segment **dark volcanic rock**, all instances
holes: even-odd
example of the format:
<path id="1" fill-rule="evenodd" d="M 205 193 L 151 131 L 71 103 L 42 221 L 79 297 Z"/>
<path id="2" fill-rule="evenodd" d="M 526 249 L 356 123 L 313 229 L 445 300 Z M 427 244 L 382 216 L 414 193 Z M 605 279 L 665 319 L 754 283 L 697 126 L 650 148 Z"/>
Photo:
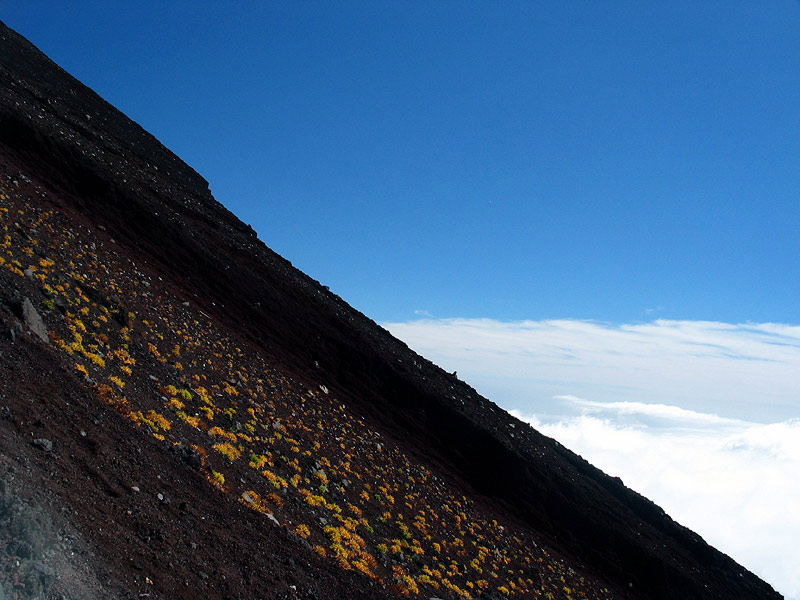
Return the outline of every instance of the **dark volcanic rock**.
<path id="1" fill-rule="evenodd" d="M 375 438 L 347 451 L 384 454 L 397 448 L 472 502 L 479 511 L 546 545 L 553 565 L 566 565 L 565 574 L 587 582 L 587 595 L 623 598 L 717 598 L 727 600 L 780 597 L 769 586 L 668 517 L 661 509 L 550 439 L 513 418 L 458 379 L 427 361 L 265 246 L 251 230 L 211 197 L 206 181 L 142 129 L 55 65 L 19 35 L 0 24 L 0 177 L 8 189 L 23 190 L 100 248 L 104 243 L 108 255 L 138 265 L 125 275 L 140 295 L 125 297 L 74 278 L 84 303 L 103 311 L 106 329 L 122 337 L 145 320 L 139 316 L 161 297 L 180 298 L 168 307 L 183 328 L 208 322 L 229 333 L 245 353 L 266 357 L 275 368 L 274 395 L 296 400 L 297 412 L 312 395 L 290 389 L 299 381 L 358 417 Z M 63 322 L 80 309 L 58 298 L 51 313 L 27 323 L 46 342 L 48 328 L 62 328 L 63 356 L 50 344 L 0 342 L 0 400 L 10 408 L 0 436 L 0 456 L 28 470 L 27 487 L 58 495 L 65 511 L 97 549 L 97 561 L 87 552 L 86 563 L 109 583 L 106 597 L 135 597 L 158 592 L 169 598 L 219 597 L 260 598 L 300 597 L 374 599 L 397 597 L 402 576 L 369 579 L 298 543 L 285 515 L 306 505 L 278 486 L 270 507 L 285 513 L 250 510 L 259 505 L 245 486 L 255 469 L 235 466 L 237 448 L 227 449 L 232 476 L 209 486 L 208 456 L 184 442 L 165 453 L 155 415 L 126 407 L 128 401 L 154 402 L 164 396 L 178 419 L 194 419 L 193 440 L 241 439 L 243 424 L 219 409 L 211 423 L 189 414 L 177 417 L 188 397 L 164 386 L 166 375 L 175 375 L 189 396 L 201 385 L 182 372 L 180 348 L 168 357 L 132 343 L 112 360 L 101 339 L 93 348 L 82 348 L 79 330 L 65 334 Z M 96 382 L 78 369 L 105 363 L 148 370 L 125 384 L 123 403 L 107 378 Z M 327 494 L 354 501 L 352 486 L 326 480 L 331 469 L 302 456 L 295 464 Z M 245 380 L 226 372 L 218 387 L 244 406 Z M 36 303 L 46 296 L 21 270 L 13 281 Z M 58 453 L 37 452 L 29 442 L 41 439 L 44 426 Z M 274 438 L 295 415 L 292 409 L 261 435 Z M 274 474 L 287 480 L 293 473 L 289 458 L 275 459 Z M 0 305 L 0 331 L 12 331 L 14 316 Z M 330 513 L 312 512 L 314 522 L 330 523 Z M 283 525 L 262 527 L 264 513 Z M 490 551 L 503 558 L 503 541 Z M 387 566 L 400 559 L 381 553 Z M 43 588 L 53 578 L 40 570 Z M 496 591 L 484 591 L 482 598 L 500 597 Z M 153 501 L 159 493 L 171 503 Z M 326 424 L 340 417 L 331 411 Z"/>
<path id="2" fill-rule="evenodd" d="M 51 440 L 44 438 L 38 438 L 33 441 L 33 445 L 47 452 L 52 451 L 53 447 L 53 443 Z"/>

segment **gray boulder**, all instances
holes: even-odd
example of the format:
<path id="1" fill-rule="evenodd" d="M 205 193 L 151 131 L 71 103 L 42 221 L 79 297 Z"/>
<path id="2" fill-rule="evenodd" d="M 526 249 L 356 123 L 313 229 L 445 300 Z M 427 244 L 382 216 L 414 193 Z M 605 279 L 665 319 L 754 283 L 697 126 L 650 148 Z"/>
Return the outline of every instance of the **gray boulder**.
<path id="1" fill-rule="evenodd" d="M 38 313 L 29 298 L 25 297 L 22 304 L 22 314 L 25 325 L 38 337 L 45 343 L 49 343 L 49 338 L 47 330 L 41 317 Z"/>

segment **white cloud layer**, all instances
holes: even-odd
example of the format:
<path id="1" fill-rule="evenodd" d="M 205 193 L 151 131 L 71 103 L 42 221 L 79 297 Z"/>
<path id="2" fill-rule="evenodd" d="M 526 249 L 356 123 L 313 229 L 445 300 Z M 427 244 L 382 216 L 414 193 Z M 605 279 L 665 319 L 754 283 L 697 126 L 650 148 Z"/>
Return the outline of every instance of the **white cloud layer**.
<path id="1" fill-rule="evenodd" d="M 515 416 L 527 421 L 544 434 L 553 437 L 609 474 L 619 476 L 630 487 L 652 499 L 677 521 L 702 535 L 709 543 L 725 552 L 770 583 L 790 598 L 800 598 L 800 553 L 796 544 L 800 534 L 800 477 L 800 420 L 768 425 L 731 421 L 674 407 L 657 406 L 655 416 L 660 418 L 665 407 L 689 413 L 686 421 L 670 413 L 671 426 L 662 428 L 619 425 L 612 415 L 615 410 L 624 416 L 633 410 L 650 417 L 648 405 L 631 406 L 629 402 L 619 404 L 553 423 L 543 423 L 538 418 L 515 412 Z"/>
<path id="2" fill-rule="evenodd" d="M 797 383 L 800 370 L 800 327 L 775 324 L 737 325 L 711 322 L 663 321 L 634 325 L 614 326 L 582 321 L 501 322 L 490 320 L 427 320 L 383 325 L 420 353 L 476 386 L 478 390 L 531 424 L 662 506 L 671 516 L 763 578 L 789 598 L 800 600 L 800 461 L 800 400 Z"/>
<path id="3" fill-rule="evenodd" d="M 566 320 L 505 322 L 486 319 L 427 319 L 404 323 L 385 323 L 383 327 L 447 370 L 457 370 L 481 391 L 503 406 L 540 414 L 542 410 L 550 410 L 553 397 L 573 395 L 601 402 L 627 401 L 657 403 L 764 423 L 799 416 L 797 383 L 800 364 L 800 326 L 659 320 L 650 323 L 616 326 L 593 322 Z"/>

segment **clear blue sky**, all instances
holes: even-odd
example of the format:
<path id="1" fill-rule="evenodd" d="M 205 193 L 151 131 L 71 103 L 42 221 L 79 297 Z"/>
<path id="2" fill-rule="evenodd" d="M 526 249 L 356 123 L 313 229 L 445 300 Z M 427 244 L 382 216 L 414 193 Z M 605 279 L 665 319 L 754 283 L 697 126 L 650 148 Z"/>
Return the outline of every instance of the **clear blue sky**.
<path id="1" fill-rule="evenodd" d="M 659 318 L 798 323 L 800 280 L 800 2 L 787 0 L 716 1 L 400 2 L 56 2 L 0 0 L 0 18 L 144 127 L 208 179 L 215 197 L 253 227 L 267 244 L 377 321 L 414 319 L 416 310 L 440 317 L 515 319 L 575 318 L 621 323 Z"/>

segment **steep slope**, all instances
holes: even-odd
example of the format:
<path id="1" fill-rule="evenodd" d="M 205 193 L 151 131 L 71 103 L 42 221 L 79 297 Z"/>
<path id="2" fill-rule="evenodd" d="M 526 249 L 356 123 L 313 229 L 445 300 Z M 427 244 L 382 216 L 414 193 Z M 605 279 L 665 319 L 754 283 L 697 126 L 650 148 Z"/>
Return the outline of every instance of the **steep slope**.
<path id="1" fill-rule="evenodd" d="M 776 598 L 780 595 L 645 499 L 503 411 L 462 382 L 422 358 L 273 252 L 210 195 L 206 182 L 149 135 L 55 65 L 5 25 L 0 32 L 0 247 L 0 316 L 5 337 L 0 343 L 0 400 L 6 408 L 1 424 L 5 479 L 22 491 L 3 493 L 35 504 L 57 527 L 81 537 L 88 557 L 50 575 L 42 575 L 63 539 L 29 546 L 17 572 L 9 569 L 5 592 L 20 594 L 34 584 L 67 595 L 57 573 L 77 573 L 74 581 L 103 596 L 198 597 L 197 585 L 213 598 L 374 598 L 410 595 L 450 598 L 546 597 L 555 598 Z"/>

